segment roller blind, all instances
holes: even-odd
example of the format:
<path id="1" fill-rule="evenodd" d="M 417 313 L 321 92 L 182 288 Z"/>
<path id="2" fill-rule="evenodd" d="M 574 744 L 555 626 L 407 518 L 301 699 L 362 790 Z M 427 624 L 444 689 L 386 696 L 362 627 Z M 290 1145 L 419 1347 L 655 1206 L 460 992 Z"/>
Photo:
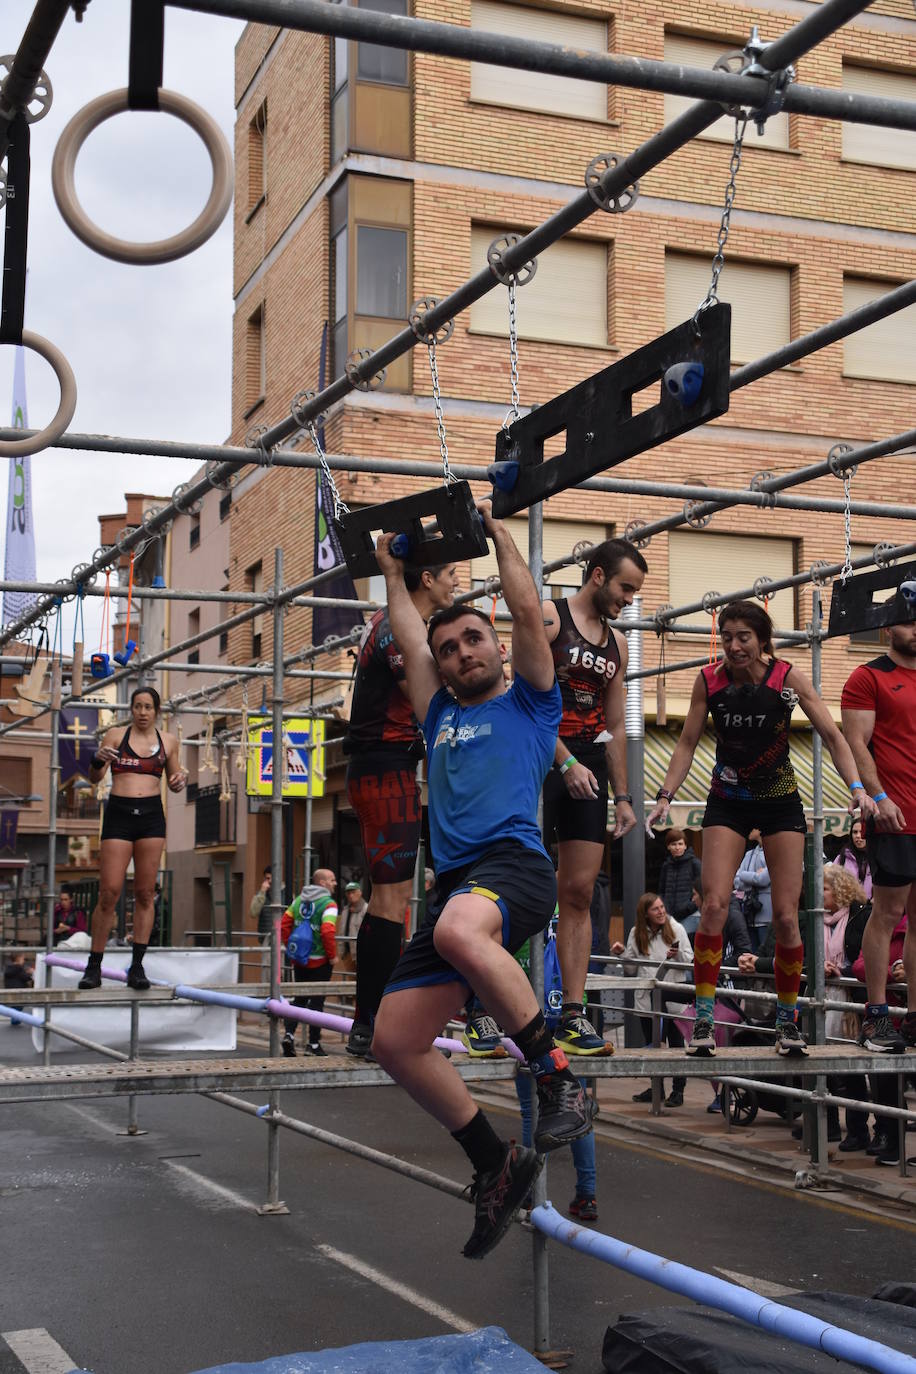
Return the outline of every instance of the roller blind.
<path id="1" fill-rule="evenodd" d="M 795 571 L 795 550 L 793 540 L 740 535 L 719 534 L 691 531 L 671 531 L 669 538 L 669 600 L 675 607 L 700 601 L 706 592 L 715 591 L 723 595 L 748 588 L 759 577 L 766 576 L 776 580 L 792 576 Z M 796 628 L 794 592 L 791 588 L 776 592 L 770 599 L 768 609 L 777 630 Z M 687 618 L 694 623 L 701 623 L 705 613 L 699 612 Z"/>
<path id="2" fill-rule="evenodd" d="M 605 121 L 607 117 L 607 86 L 596 82 L 471 62 L 471 99 L 517 108 Z M 471 29 L 603 53 L 608 49 L 607 25 L 605 21 L 491 0 L 471 0 Z"/>
<path id="3" fill-rule="evenodd" d="M 842 154 L 845 159 L 872 164 L 916 170 L 916 135 L 913 131 L 899 130 L 843 121 L 842 130 Z M 910 102 L 916 101 L 916 73 L 911 75 L 858 66 L 844 62 L 842 77 L 843 89 L 854 93 Z"/>
<path id="4" fill-rule="evenodd" d="M 749 362 L 787 343 L 790 339 L 791 269 L 787 267 L 727 260 L 719 282 L 719 298 L 732 305 L 731 359 L 737 363 Z M 666 328 L 670 329 L 692 316 L 698 305 L 705 297 L 711 278 L 711 259 L 668 251 L 665 258 L 666 275 Z"/>
<path id="5" fill-rule="evenodd" d="M 664 56 L 666 61 L 696 68 L 712 68 L 718 58 L 726 52 L 735 50 L 739 45 L 718 41 L 665 33 Z M 788 116 L 782 112 L 767 120 L 763 135 L 758 137 L 755 124 L 748 123 L 744 147 L 788 148 L 789 144 L 789 131 Z M 698 137 L 732 143 L 734 136 L 734 117 L 725 115 Z M 667 124 L 696 102 L 690 97 L 665 93 L 664 102 L 664 117 Z"/>
<path id="6" fill-rule="evenodd" d="M 916 382 L 916 305 L 910 306 L 856 332 L 844 340 L 843 373 L 849 376 L 909 382 Z M 895 284 L 847 276 L 843 280 L 843 312 L 847 313 L 892 290 Z"/>
<path id="7" fill-rule="evenodd" d="M 605 526 L 581 522 L 545 519 L 543 523 L 543 562 L 546 564 L 571 554 L 576 544 L 581 542 L 598 543 L 609 537 Z M 548 576 L 548 585 L 555 588 L 580 588 L 582 581 L 582 569 L 577 563 L 553 571 Z M 491 550 L 487 557 L 471 560 L 471 582 L 480 582 L 491 576 L 499 575 L 495 553 Z M 528 521 L 527 517 L 508 519 L 506 523 L 519 550 L 527 563 L 528 559 Z"/>
<path id="8" fill-rule="evenodd" d="M 607 308 L 607 244 L 598 242 L 566 239 L 556 243 L 540 255 L 536 276 L 517 293 L 518 330 L 519 338 L 606 346 L 608 341 Z M 470 330 L 508 336 L 507 290 L 498 287 L 473 304 L 470 311 Z M 472 275 L 485 265 L 488 246 L 502 232 L 497 227 L 472 225 L 470 266 Z"/>

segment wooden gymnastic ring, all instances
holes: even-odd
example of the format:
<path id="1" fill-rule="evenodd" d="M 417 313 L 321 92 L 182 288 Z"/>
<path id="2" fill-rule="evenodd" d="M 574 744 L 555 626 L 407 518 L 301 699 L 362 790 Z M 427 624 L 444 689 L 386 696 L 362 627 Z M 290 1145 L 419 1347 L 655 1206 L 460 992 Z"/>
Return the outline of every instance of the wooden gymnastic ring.
<path id="1" fill-rule="evenodd" d="M 21 338 L 22 346 L 38 353 L 51 365 L 57 377 L 60 388 L 60 401 L 57 412 L 48 426 L 20 440 L 0 440 L 0 457 L 11 457 L 31 455 L 53 446 L 64 433 L 72 420 L 77 398 L 77 390 L 74 374 L 66 358 L 58 348 L 44 337 L 24 329 Z"/>

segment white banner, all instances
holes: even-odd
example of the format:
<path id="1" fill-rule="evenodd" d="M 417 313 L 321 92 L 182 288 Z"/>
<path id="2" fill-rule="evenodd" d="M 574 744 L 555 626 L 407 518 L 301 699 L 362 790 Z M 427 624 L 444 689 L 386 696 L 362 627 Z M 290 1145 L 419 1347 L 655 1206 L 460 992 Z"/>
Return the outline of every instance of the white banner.
<path id="1" fill-rule="evenodd" d="M 236 1010 L 228 1008 L 177 1001 L 167 1006 L 147 1006 L 141 1012 L 139 1025 L 141 1058 L 150 1051 L 173 1051 L 194 1050 L 233 1051 L 236 1047 Z M 228 985 L 238 981 L 238 952 L 206 949 L 147 951 L 143 964 L 149 978 L 193 986 Z M 130 1039 L 130 1006 L 117 1007 L 84 1007 L 54 1006 L 51 1013 L 53 1023 L 112 1048 L 128 1050 Z M 102 965 L 126 971 L 131 961 L 130 947 L 106 949 Z M 81 973 L 52 965 L 53 987 L 76 987 Z M 47 968 L 44 955 L 36 957 L 34 987 L 45 987 Z M 73 1051 L 73 1042 L 51 1035 L 52 1052 Z M 34 1049 L 43 1049 L 43 1031 L 32 1029 Z M 103 979 L 103 987 L 122 988 L 122 983 Z M 64 950 L 61 954 L 82 959 L 84 955 Z M 142 1006 L 143 993 L 137 993 L 136 997 Z"/>
<path id="2" fill-rule="evenodd" d="M 30 456 L 22 456 L 9 459 L 9 472 L 4 571 L 4 579 L 10 581 L 36 581 L 36 570 Z M 18 345 L 15 357 L 11 427 L 23 430 L 28 427 L 28 418 L 25 381 L 25 349 Z M 11 624 L 27 611 L 37 599 L 36 593 L 6 591 L 3 596 L 3 626 Z"/>

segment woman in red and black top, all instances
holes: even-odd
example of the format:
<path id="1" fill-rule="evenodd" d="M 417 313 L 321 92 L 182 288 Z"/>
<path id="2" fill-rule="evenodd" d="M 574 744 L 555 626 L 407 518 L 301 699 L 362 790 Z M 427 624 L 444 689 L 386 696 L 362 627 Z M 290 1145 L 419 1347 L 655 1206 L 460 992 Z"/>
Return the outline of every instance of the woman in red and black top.
<path id="1" fill-rule="evenodd" d="M 101 962 L 130 860 L 134 862 L 134 934 L 132 962 L 128 974 L 128 985 L 138 991 L 150 988 L 142 965 L 154 919 L 154 890 L 166 834 L 160 782 L 165 771 L 170 791 L 181 792 L 187 777 L 180 764 L 178 738 L 155 728 L 160 706 L 159 694 L 149 686 L 135 689 L 130 699 L 131 725 L 125 730 L 120 726 L 107 730 L 90 765 L 90 781 L 97 784 L 111 766 L 112 790 L 106 805 L 100 845 L 100 897 L 92 918 L 92 949 L 80 988 L 93 988 L 101 985 Z"/>
<path id="2" fill-rule="evenodd" d="M 806 823 L 789 754 L 789 727 L 793 709 L 799 705 L 823 740 L 852 794 L 851 806 L 873 807 L 857 777 L 852 752 L 808 678 L 796 666 L 775 657 L 772 645 L 773 624 L 767 612 L 751 601 L 735 601 L 725 606 L 717 619 L 724 658 L 702 670 L 696 679 L 686 720 L 647 826 L 664 820 L 676 791 L 687 775 L 708 717 L 712 717 L 717 746 L 710 793 L 703 822 L 702 913 L 694 947 L 696 1018 L 688 1054 L 714 1054 L 714 997 L 722 956 L 722 935 L 734 881 L 751 829 L 758 828 L 771 879 L 777 1003 L 776 1050 L 783 1056 L 808 1052 L 794 1021 L 803 960 L 797 910 L 802 884 Z"/>

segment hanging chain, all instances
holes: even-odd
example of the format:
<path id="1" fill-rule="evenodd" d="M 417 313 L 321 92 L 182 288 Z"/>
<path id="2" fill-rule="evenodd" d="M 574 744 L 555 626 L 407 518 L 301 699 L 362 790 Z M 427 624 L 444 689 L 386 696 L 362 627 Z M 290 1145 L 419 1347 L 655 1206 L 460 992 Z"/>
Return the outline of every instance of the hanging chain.
<path id="1" fill-rule="evenodd" d="M 349 514 L 349 509 L 341 497 L 337 487 L 318 434 L 317 428 L 313 420 L 308 420 L 306 428 L 314 447 L 323 474 L 329 486 L 332 495 L 334 507 L 333 516 L 335 521 L 339 520 L 341 514 Z"/>
<path id="2" fill-rule="evenodd" d="M 448 451 L 437 362 L 436 341 L 434 335 L 429 335 L 427 342 L 438 436 L 443 469 L 443 479 L 446 485 L 457 480 L 450 470 Z"/>
<path id="3" fill-rule="evenodd" d="M 844 499 L 844 522 L 845 556 L 844 563 L 840 577 L 841 584 L 845 585 L 852 574 L 851 541 L 851 511 L 850 507 L 851 495 L 851 475 L 848 470 L 843 473 Z"/>
<path id="4" fill-rule="evenodd" d="M 518 347 L 517 324 L 516 278 L 512 276 L 508 286 L 509 326 L 510 379 L 511 387 L 511 413 L 514 421 L 521 417 L 519 400 Z"/>
<path id="5" fill-rule="evenodd" d="M 702 312 L 718 304 L 718 286 L 720 276 L 725 264 L 725 253 L 730 230 L 730 219 L 737 192 L 737 176 L 741 166 L 743 142 L 748 121 L 748 116 L 742 112 L 735 118 L 735 130 L 733 147 L 730 163 L 729 176 L 717 241 L 717 248 L 713 259 L 711 281 L 706 296 L 697 309 L 693 318 L 695 325 Z"/>

